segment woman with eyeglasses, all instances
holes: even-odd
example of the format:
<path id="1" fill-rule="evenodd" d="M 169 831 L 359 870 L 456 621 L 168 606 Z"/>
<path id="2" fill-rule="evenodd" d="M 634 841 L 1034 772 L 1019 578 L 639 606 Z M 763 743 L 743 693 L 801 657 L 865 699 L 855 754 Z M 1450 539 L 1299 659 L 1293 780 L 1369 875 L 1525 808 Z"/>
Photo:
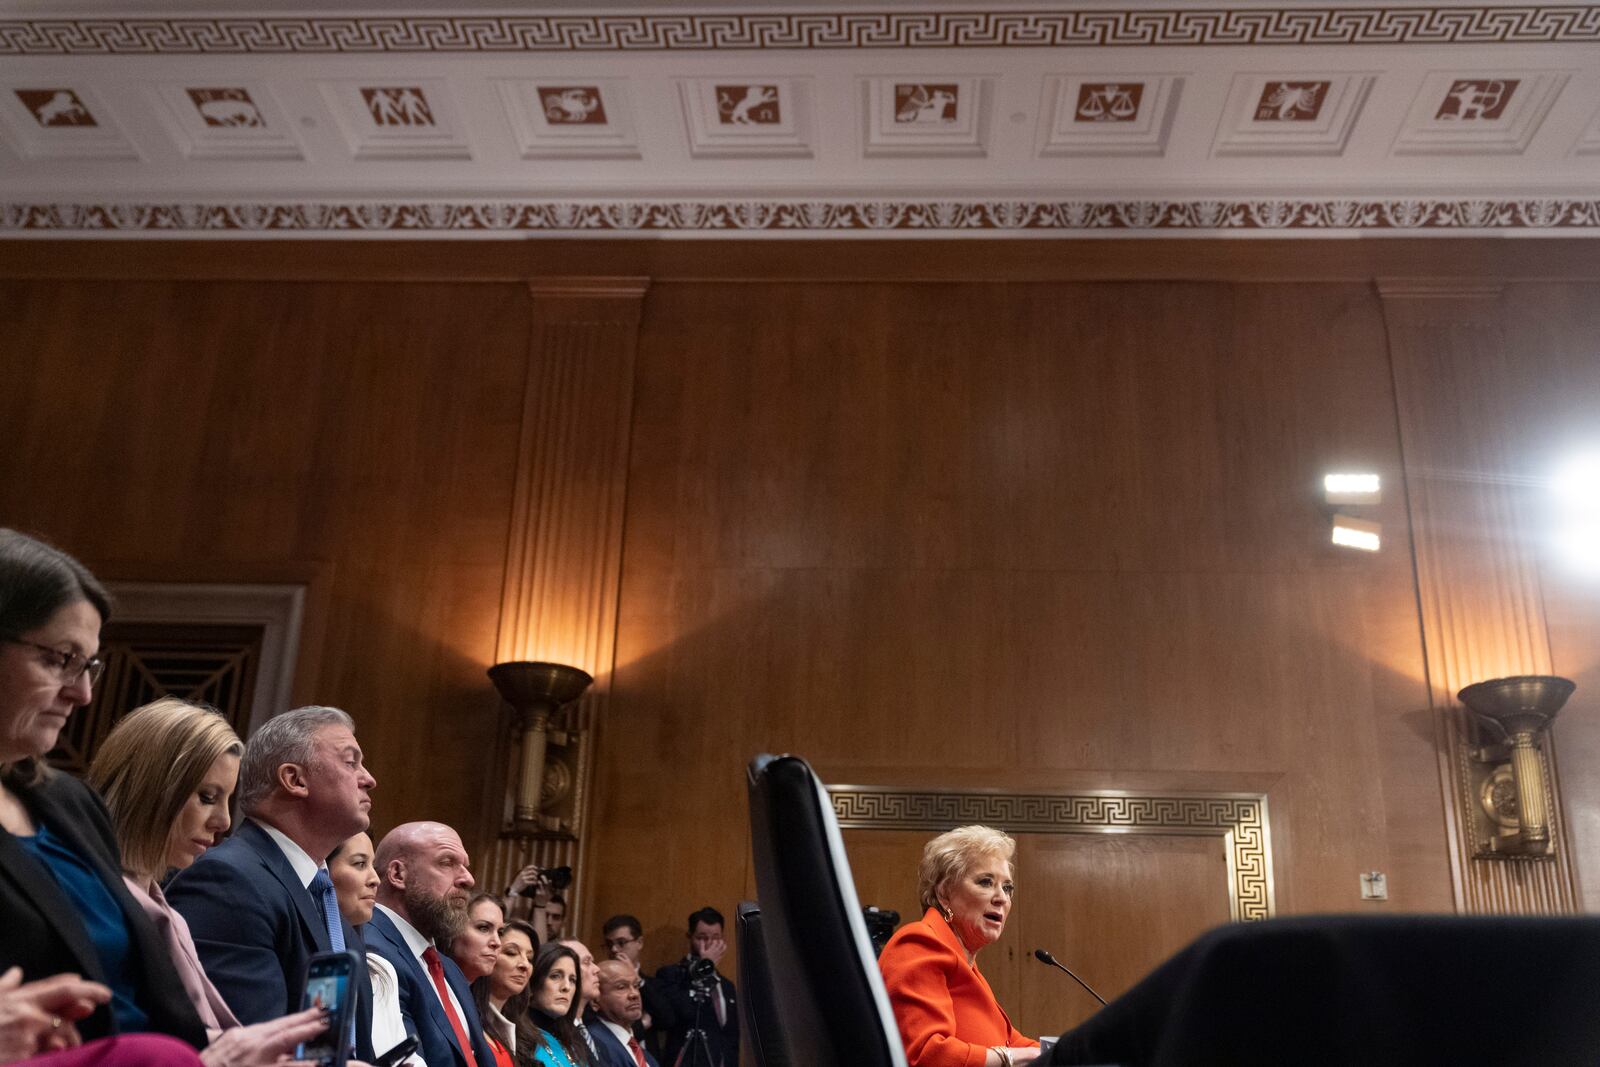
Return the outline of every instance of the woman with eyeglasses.
<path id="1" fill-rule="evenodd" d="M 209 1035 L 172 962 L 164 940 L 122 880 L 122 858 L 106 805 L 90 787 L 43 764 L 74 710 L 88 704 L 100 673 L 99 632 L 110 611 L 109 595 L 82 564 L 52 546 L 12 530 L 0 529 L 0 960 L 21 974 L 0 976 L 0 1008 L 61 975 L 82 976 L 97 993 L 48 1018 L 40 1036 L 15 1031 L 14 1015 L 0 1010 L 0 1046 L 30 1054 L 70 1049 L 86 1039 L 85 1059 L 110 1067 L 147 1063 L 233 1067 L 272 1063 L 293 1043 L 315 1034 L 322 1023 L 294 1017 L 246 1049 L 222 1044 L 198 1059 L 193 1049 L 206 1049 Z M 170 1035 L 191 1047 L 153 1036 Z"/>

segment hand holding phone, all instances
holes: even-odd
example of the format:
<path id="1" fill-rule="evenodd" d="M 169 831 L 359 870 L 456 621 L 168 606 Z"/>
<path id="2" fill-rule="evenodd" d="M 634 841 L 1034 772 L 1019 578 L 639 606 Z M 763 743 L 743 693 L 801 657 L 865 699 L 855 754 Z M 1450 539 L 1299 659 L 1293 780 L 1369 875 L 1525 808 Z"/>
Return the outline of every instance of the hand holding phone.
<path id="1" fill-rule="evenodd" d="M 373 1067 L 395 1067 L 412 1054 L 418 1046 L 418 1038 L 414 1035 L 407 1035 L 404 1039 L 378 1057 Z"/>
<path id="2" fill-rule="evenodd" d="M 362 962 L 355 952 L 317 953 L 309 960 L 301 1005 L 302 1009 L 320 1009 L 327 1013 L 327 1027 L 315 1037 L 303 1043 L 296 1052 L 296 1059 L 311 1062 L 323 1067 L 344 1067 L 349 1052 L 356 997 L 354 981 Z"/>

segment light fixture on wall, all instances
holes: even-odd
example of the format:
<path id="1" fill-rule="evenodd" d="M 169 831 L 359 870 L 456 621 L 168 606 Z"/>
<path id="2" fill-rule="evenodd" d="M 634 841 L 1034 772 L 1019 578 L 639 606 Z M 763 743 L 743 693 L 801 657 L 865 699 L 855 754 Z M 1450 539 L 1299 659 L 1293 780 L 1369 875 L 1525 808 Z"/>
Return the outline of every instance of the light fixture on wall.
<path id="1" fill-rule="evenodd" d="M 561 830 L 541 815 L 543 809 L 558 801 L 571 789 L 570 768 L 562 762 L 547 776 L 547 751 L 552 717 L 563 707 L 579 698 L 594 681 L 589 674 L 575 667 L 546 662 L 512 661 L 489 667 L 488 675 L 507 704 L 514 710 L 520 738 L 520 756 L 514 756 L 509 780 L 515 783 L 512 831 L 524 837 Z"/>
<path id="2" fill-rule="evenodd" d="M 1382 523 L 1360 518 L 1335 509 L 1379 505 L 1382 500 L 1381 475 L 1369 472 L 1333 472 L 1325 475 L 1323 481 L 1323 497 L 1325 506 L 1331 514 L 1331 543 L 1337 546 L 1372 552 L 1380 551 Z"/>
<path id="3" fill-rule="evenodd" d="M 1479 858 L 1549 859 L 1555 855 L 1550 823 L 1549 789 L 1541 743 L 1555 717 L 1576 687 L 1573 681 L 1555 676 L 1530 675 L 1493 679 L 1466 686 L 1457 696 L 1472 713 L 1489 742 L 1474 750 L 1472 783 L 1478 803 L 1473 807 Z"/>
<path id="4" fill-rule="evenodd" d="M 1368 551 L 1378 551 L 1381 547 L 1381 523 L 1359 519 L 1337 512 L 1333 517 L 1331 533 L 1331 542 L 1336 545 Z"/>
<path id="5" fill-rule="evenodd" d="M 1375 505 L 1382 502 L 1381 475 L 1374 473 L 1343 473 L 1337 472 L 1324 475 L 1324 497 L 1327 504 L 1336 506 L 1353 505 Z"/>

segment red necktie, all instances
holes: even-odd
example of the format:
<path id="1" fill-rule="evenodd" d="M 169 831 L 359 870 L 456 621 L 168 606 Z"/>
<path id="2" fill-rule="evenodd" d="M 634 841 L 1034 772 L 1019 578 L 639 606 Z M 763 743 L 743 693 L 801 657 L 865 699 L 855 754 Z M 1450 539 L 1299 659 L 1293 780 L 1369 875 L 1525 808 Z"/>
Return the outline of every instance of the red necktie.
<path id="1" fill-rule="evenodd" d="M 453 1030 L 467 1067 L 478 1067 L 471 1044 L 460 1018 L 452 1002 L 443 971 L 440 957 L 435 948 L 430 945 L 424 952 L 422 957 Z"/>
<path id="2" fill-rule="evenodd" d="M 634 1058 L 637 1067 L 647 1067 L 647 1065 L 642 1049 L 636 1037 L 630 1036 L 628 1044 L 628 1048 Z"/>

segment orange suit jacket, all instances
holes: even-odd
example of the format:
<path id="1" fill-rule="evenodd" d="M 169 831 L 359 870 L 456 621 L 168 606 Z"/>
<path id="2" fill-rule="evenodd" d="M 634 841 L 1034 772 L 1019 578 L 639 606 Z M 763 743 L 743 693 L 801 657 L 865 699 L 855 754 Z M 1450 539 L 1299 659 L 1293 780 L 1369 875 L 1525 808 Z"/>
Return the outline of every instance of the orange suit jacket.
<path id="1" fill-rule="evenodd" d="M 910 1067 L 982 1067 L 991 1046 L 1038 1046 L 1038 1042 L 1020 1034 L 1000 1007 L 990 987 L 974 963 L 969 964 L 958 938 L 937 910 L 930 908 L 920 920 L 903 925 L 890 939 L 878 960 Z"/>

